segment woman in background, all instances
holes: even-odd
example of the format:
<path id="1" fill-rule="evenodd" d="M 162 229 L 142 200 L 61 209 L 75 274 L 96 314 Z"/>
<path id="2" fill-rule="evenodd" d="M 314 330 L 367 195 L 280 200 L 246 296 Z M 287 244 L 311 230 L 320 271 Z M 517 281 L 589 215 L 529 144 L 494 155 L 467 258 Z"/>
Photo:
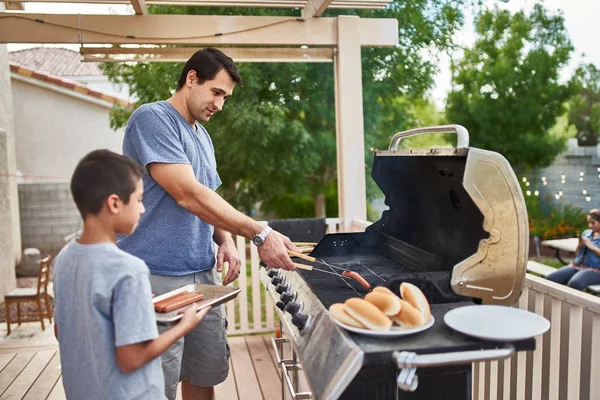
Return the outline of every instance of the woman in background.
<path id="1" fill-rule="evenodd" d="M 579 244 L 577 248 L 575 260 L 570 264 L 561 268 L 547 276 L 547 279 L 557 283 L 566 284 L 570 287 L 576 289 L 583 291 L 587 286 L 600 284 L 600 209 L 593 209 L 588 212 L 587 219 L 589 229 L 585 230 L 579 238 Z"/>

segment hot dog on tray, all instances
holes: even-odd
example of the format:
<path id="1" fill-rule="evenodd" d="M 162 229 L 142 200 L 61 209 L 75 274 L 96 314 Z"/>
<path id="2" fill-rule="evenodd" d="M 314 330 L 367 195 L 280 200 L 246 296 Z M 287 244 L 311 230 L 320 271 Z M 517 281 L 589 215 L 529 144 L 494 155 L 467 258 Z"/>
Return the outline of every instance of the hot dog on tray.
<path id="1" fill-rule="evenodd" d="M 204 295 L 199 293 L 193 292 L 183 292 L 183 294 L 174 295 L 165 300 L 165 302 L 162 301 L 155 304 L 155 311 L 163 313 L 169 312 L 193 303 L 203 299 Z"/>

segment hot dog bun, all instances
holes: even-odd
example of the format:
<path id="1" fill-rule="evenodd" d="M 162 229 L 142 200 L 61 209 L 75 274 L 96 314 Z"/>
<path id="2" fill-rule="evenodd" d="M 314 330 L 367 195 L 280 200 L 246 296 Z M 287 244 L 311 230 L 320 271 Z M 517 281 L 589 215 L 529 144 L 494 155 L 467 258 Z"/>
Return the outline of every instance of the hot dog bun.
<path id="1" fill-rule="evenodd" d="M 355 327 L 365 329 L 366 327 L 355 319 L 349 315 L 344 311 L 344 303 L 335 303 L 330 306 L 329 311 L 332 317 L 344 324 Z"/>
<path id="2" fill-rule="evenodd" d="M 427 320 L 424 319 L 422 313 L 416 308 L 406 301 L 400 300 L 401 304 L 401 308 L 400 312 L 396 315 L 391 317 L 394 322 L 404 328 L 413 328 L 424 325 Z"/>
<path id="3" fill-rule="evenodd" d="M 376 292 L 383 293 L 395 296 L 397 296 L 395 293 L 386 287 L 382 286 L 378 286 L 374 288 L 373 287 L 373 292 Z"/>
<path id="4" fill-rule="evenodd" d="M 401 308 L 400 298 L 393 294 L 388 294 L 380 291 L 368 293 L 364 298 L 365 300 L 373 304 L 382 311 L 388 316 L 393 316 L 399 313 Z"/>
<path id="5" fill-rule="evenodd" d="M 351 298 L 345 301 L 344 310 L 352 317 L 369 329 L 376 331 L 389 331 L 392 324 L 392 322 L 381 310 L 371 303 L 363 299 L 357 298 Z"/>
<path id="6" fill-rule="evenodd" d="M 414 285 L 407 282 L 403 282 L 400 286 L 400 292 L 402 299 L 410 303 L 414 307 L 418 309 L 421 313 L 423 317 L 424 323 L 428 321 L 431 316 L 430 307 L 428 302 L 426 298 L 420 289 Z"/>

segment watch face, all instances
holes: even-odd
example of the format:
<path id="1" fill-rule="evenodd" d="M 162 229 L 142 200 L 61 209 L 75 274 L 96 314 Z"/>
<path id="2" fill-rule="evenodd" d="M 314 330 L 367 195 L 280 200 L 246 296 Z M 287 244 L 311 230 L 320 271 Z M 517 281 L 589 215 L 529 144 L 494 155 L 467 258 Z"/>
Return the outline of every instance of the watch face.
<path id="1" fill-rule="evenodd" d="M 253 240 L 254 245 L 258 247 L 259 246 L 261 246 L 264 242 L 264 241 L 260 236 L 256 235 L 257 236 L 254 236 L 252 240 Z"/>

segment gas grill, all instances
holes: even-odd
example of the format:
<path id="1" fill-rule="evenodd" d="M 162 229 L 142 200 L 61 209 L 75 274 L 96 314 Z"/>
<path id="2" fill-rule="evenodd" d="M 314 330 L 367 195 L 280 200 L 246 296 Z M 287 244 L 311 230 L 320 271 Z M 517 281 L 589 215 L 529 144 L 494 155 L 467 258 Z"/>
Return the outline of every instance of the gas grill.
<path id="1" fill-rule="evenodd" d="M 261 270 L 261 280 L 277 307 L 283 337 L 273 339 L 279 366 L 282 370 L 283 398 L 301 399 L 471 399 L 471 362 L 506 358 L 518 351 L 535 349 L 534 338 L 507 343 L 476 339 L 454 331 L 444 324 L 444 315 L 452 309 L 475 304 L 514 305 L 521 294 L 528 251 L 528 225 L 524 200 L 517 180 L 508 162 L 498 153 L 468 147 L 468 132 L 462 126 L 453 125 L 419 129 L 395 134 L 388 150 L 375 152 L 372 177 L 384 193 L 388 210 L 363 233 L 327 234 L 310 254 L 318 260 L 313 266 L 329 272 Z M 386 338 L 360 335 L 346 331 L 331 320 L 327 310 L 332 303 L 342 303 L 350 297 L 364 297 L 366 291 L 355 281 L 342 277 L 340 268 L 357 272 L 373 286 L 385 286 L 398 294 L 401 282 L 409 282 L 419 287 L 429 300 L 435 323 L 430 329 L 408 336 Z M 414 150 L 397 150 L 398 144 L 405 137 L 423 134 L 457 132 L 457 148 Z"/>

